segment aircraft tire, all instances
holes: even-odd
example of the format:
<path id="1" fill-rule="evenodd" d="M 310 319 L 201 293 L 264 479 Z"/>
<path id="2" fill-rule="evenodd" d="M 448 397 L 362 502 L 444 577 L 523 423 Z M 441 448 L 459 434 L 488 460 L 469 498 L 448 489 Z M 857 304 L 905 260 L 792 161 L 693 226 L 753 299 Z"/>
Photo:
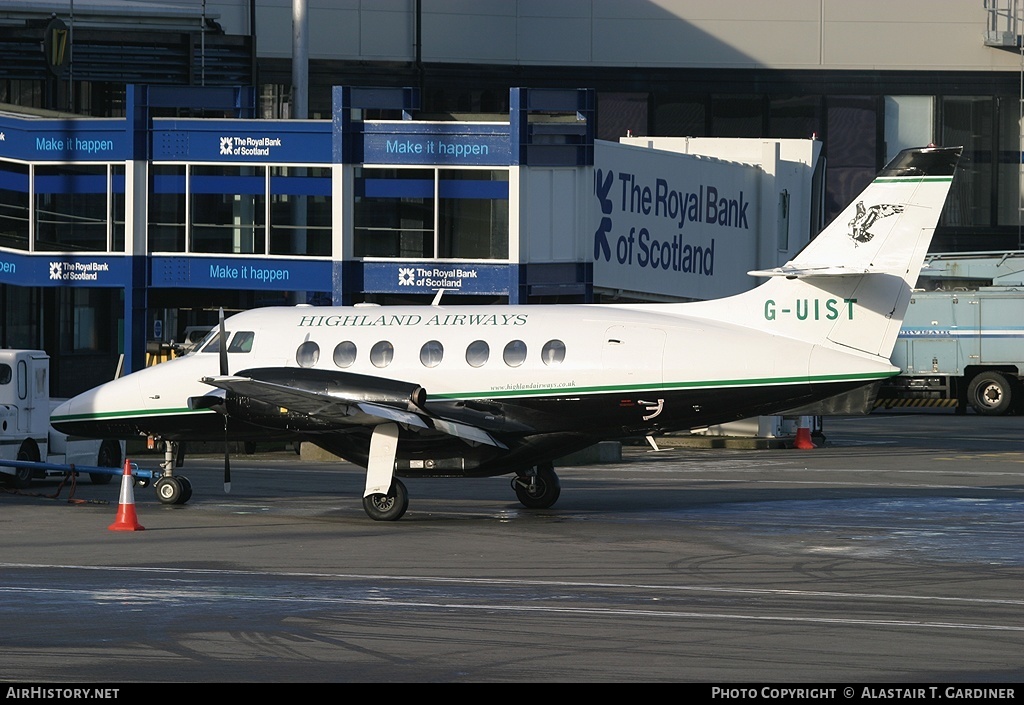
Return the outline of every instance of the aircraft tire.
<path id="1" fill-rule="evenodd" d="M 182 488 L 181 496 L 176 504 L 185 504 L 190 500 L 193 493 L 192 485 L 189 479 L 183 476 L 175 476 Z"/>
<path id="2" fill-rule="evenodd" d="M 387 494 L 379 493 L 370 495 L 363 498 L 363 509 L 371 519 L 378 521 L 396 521 L 402 517 L 407 510 L 409 501 L 407 490 L 404 483 L 395 478 Z"/>
<path id="3" fill-rule="evenodd" d="M 538 465 L 535 478 L 523 477 L 518 477 L 513 480 L 513 486 L 518 500 L 526 507 L 532 509 L 546 509 L 554 505 L 560 496 L 560 482 L 551 464 Z"/>
<path id="4" fill-rule="evenodd" d="M 166 476 L 158 479 L 154 485 L 157 497 L 162 504 L 179 504 L 183 493 L 183 488 L 177 477 L 167 477 Z"/>

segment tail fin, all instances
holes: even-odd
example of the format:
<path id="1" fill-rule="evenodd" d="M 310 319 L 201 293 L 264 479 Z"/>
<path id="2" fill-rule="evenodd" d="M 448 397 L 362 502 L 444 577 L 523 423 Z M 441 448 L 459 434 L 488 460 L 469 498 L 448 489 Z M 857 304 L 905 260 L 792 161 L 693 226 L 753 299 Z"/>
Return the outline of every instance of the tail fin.
<path id="1" fill-rule="evenodd" d="M 772 277 L 769 281 L 748 292 L 721 300 L 687 304 L 687 313 L 734 322 L 797 339 L 833 347 L 850 348 L 889 359 L 892 350 L 948 192 L 962 148 L 930 147 L 904 150 L 887 165 L 853 203 L 787 264 L 775 269 L 750 272 L 754 276 Z"/>

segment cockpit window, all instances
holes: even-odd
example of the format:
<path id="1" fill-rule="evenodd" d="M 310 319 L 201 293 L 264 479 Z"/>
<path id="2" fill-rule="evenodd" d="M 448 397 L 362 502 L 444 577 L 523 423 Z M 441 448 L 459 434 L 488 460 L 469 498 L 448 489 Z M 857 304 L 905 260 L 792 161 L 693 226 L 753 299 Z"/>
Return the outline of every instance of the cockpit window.
<path id="1" fill-rule="evenodd" d="M 12 379 L 12 369 L 10 365 L 4 364 L 0 364 L 0 385 L 5 385 L 10 383 Z"/>
<path id="2" fill-rule="evenodd" d="M 254 332 L 248 331 L 240 331 L 231 338 L 228 348 L 228 353 L 251 353 L 254 340 Z"/>
<path id="3" fill-rule="evenodd" d="M 204 353 L 220 353 L 220 332 L 216 328 L 207 338 L 202 345 L 201 350 Z"/>
<path id="4" fill-rule="evenodd" d="M 254 332 L 248 331 L 240 331 L 234 334 L 229 331 L 225 331 L 229 340 L 228 349 L 228 353 L 246 353 L 251 352 L 254 340 Z M 215 329 L 201 345 L 201 351 L 205 353 L 220 353 L 220 335 L 219 330 Z"/>

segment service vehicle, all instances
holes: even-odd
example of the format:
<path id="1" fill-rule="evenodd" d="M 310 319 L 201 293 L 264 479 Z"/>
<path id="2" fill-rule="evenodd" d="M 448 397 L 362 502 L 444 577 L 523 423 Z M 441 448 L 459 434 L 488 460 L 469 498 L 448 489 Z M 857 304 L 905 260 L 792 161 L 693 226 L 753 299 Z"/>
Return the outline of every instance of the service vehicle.
<path id="1" fill-rule="evenodd" d="M 913 406 L 955 407 L 959 414 L 970 408 L 979 414 L 996 415 L 1011 413 L 1024 407 L 1024 288 L 994 286 L 962 291 L 914 291 L 891 360 L 893 365 L 902 369 L 901 374 L 886 381 L 880 389 L 876 407 Z"/>
<path id="2" fill-rule="evenodd" d="M 18 488 L 26 488 L 34 478 L 71 473 L 70 466 L 119 468 L 124 456 L 124 444 L 118 441 L 71 437 L 52 428 L 50 424 L 50 413 L 64 401 L 50 398 L 49 356 L 42 350 L 0 349 L 0 461 L 21 460 L 58 466 L 51 467 L 0 465 L 0 481 Z M 92 483 L 108 484 L 115 473 L 94 472 L 89 474 Z"/>

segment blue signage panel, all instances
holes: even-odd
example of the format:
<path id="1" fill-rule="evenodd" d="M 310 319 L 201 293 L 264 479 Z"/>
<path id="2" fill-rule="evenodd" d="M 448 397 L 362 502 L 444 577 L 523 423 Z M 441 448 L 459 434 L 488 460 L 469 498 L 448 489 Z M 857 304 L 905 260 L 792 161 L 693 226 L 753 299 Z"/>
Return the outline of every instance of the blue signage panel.
<path id="1" fill-rule="evenodd" d="M 398 122 L 376 123 L 366 122 L 363 127 L 362 161 L 366 164 L 402 164 L 447 166 L 458 165 L 487 166 L 509 166 L 511 154 L 508 124 L 470 123 L 430 123 Z"/>
<path id="2" fill-rule="evenodd" d="M 442 261 L 402 262 L 363 262 L 363 282 L 365 292 L 383 293 L 430 294 L 442 289 L 452 293 L 497 295 L 508 294 L 510 282 L 518 276 L 516 266 L 508 264 L 457 263 Z"/>
<path id="3" fill-rule="evenodd" d="M 124 161 L 130 158 L 130 148 L 125 119 L 93 119 L 79 118 L 58 120 L 54 119 L 25 119 L 9 116 L 0 116 L 0 159 L 4 157 L 29 161 Z"/>
<path id="4" fill-rule="evenodd" d="M 19 254 L 3 250 L 0 254 L 0 283 L 24 286 L 103 287 L 121 287 L 130 286 L 131 256 L 112 256 L 104 254 L 89 255 L 45 254 Z"/>
<path id="5" fill-rule="evenodd" d="M 182 287 L 288 291 L 332 291 L 333 267 L 331 261 L 316 260 L 268 259 L 251 256 L 245 257 L 209 257 L 163 256 L 152 256 L 151 287 Z"/>
<path id="6" fill-rule="evenodd" d="M 332 154 L 332 125 L 331 121 L 235 120 L 217 120 L 153 119 L 152 159 L 156 161 L 252 162 L 257 163 L 330 163 Z"/>

